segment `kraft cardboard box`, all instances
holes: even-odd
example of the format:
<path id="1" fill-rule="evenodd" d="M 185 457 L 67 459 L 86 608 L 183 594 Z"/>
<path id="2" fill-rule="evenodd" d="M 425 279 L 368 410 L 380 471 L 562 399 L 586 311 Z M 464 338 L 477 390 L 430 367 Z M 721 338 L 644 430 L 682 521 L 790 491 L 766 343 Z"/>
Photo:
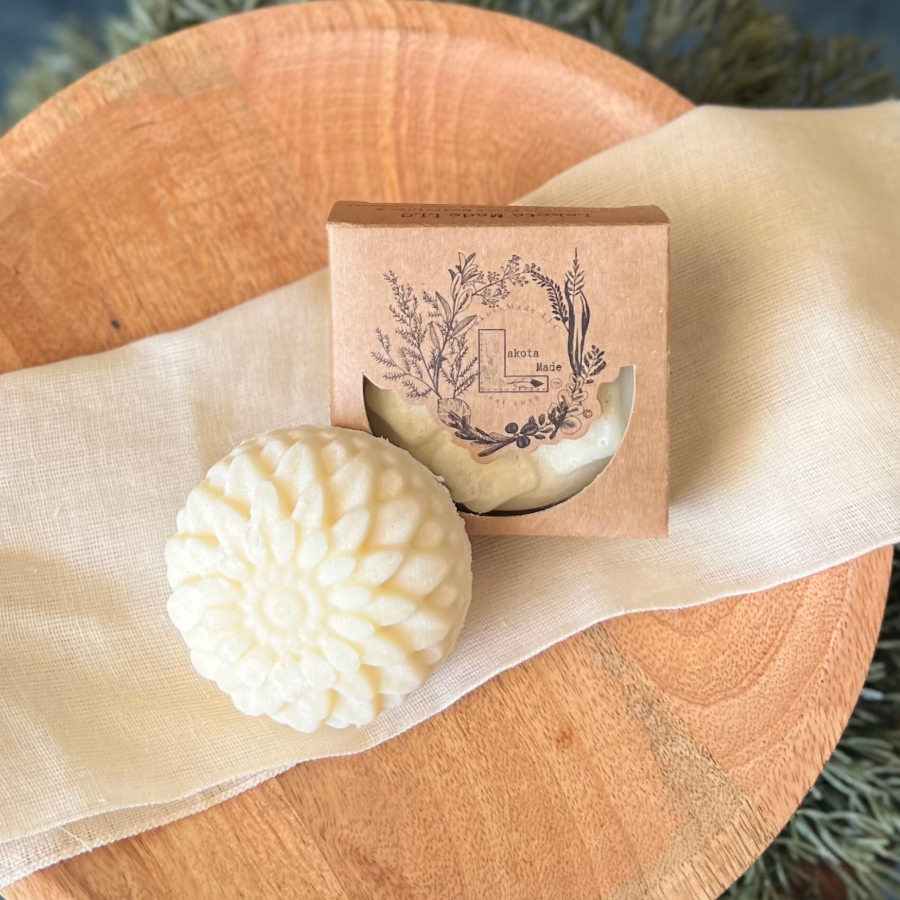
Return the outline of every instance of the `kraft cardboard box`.
<path id="1" fill-rule="evenodd" d="M 668 336 L 669 222 L 658 207 L 611 209 L 423 206 L 342 202 L 335 205 L 328 222 L 332 286 L 332 424 L 371 431 L 404 446 L 445 481 L 473 533 L 640 537 L 665 537 L 668 527 Z"/>

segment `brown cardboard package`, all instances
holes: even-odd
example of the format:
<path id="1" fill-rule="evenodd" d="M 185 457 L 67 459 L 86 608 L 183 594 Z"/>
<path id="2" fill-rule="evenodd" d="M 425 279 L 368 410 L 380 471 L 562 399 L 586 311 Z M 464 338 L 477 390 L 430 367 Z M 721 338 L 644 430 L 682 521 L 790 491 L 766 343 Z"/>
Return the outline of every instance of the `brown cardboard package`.
<path id="1" fill-rule="evenodd" d="M 346 202 L 335 205 L 328 222 L 332 273 L 332 420 L 335 425 L 373 431 L 402 444 L 444 479 L 464 513 L 470 533 L 651 537 L 666 536 L 668 517 L 668 218 L 656 207 L 605 209 L 380 205 Z M 610 457 L 579 467 L 587 449 L 606 443 L 611 445 Z M 614 413 L 622 421 L 620 430 L 608 426 Z"/>

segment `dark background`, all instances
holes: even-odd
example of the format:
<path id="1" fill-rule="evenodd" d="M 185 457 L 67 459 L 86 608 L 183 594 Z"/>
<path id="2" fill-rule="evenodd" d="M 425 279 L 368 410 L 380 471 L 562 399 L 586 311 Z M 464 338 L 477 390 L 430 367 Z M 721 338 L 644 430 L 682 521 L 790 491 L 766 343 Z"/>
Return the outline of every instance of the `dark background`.
<path id="1" fill-rule="evenodd" d="M 896 79 L 900 82 L 900 0 L 768 0 L 769 5 L 790 13 L 798 26 L 822 34 L 852 34 L 881 42 L 884 48 L 883 59 L 892 67 Z M 95 22 L 104 15 L 122 13 L 127 0 L 0 0 L 0 92 L 4 88 L 10 72 L 27 61 L 32 48 L 40 42 L 52 24 L 74 14 Z"/>

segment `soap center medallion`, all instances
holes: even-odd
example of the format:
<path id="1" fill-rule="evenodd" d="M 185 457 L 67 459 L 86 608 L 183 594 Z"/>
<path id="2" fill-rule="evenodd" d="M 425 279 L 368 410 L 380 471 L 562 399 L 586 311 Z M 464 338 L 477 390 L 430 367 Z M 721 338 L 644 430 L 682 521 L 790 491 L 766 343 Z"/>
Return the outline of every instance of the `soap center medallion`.
<path id="1" fill-rule="evenodd" d="M 265 593 L 263 599 L 263 613 L 274 629 L 283 630 L 296 627 L 304 610 L 303 600 L 295 591 L 283 586 L 271 586 Z"/>
<path id="2" fill-rule="evenodd" d="M 258 640 L 271 646 L 278 646 L 300 651 L 313 641 L 314 635 L 320 627 L 323 599 L 318 588 L 301 577 L 275 565 L 258 574 L 255 587 L 248 598 L 252 619 L 255 623 Z"/>

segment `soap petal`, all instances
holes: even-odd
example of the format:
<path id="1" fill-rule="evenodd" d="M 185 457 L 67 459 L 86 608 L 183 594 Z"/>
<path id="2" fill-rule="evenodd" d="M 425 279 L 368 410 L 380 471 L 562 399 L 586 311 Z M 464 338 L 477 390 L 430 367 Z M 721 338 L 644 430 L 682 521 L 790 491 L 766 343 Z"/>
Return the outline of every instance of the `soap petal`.
<path id="1" fill-rule="evenodd" d="M 394 467 L 383 472 L 379 478 L 378 487 L 378 499 L 382 501 L 393 499 L 402 495 L 405 489 L 405 485 L 402 473 Z"/>
<path id="2" fill-rule="evenodd" d="M 316 567 L 326 555 L 328 550 L 328 540 L 324 533 L 320 532 L 314 532 L 307 537 L 301 545 L 298 556 L 298 564 L 302 570 L 309 571 Z"/>
<path id="3" fill-rule="evenodd" d="M 172 594 L 167 602 L 167 611 L 170 619 L 179 631 L 185 632 L 190 630 L 195 627 L 198 623 L 202 614 L 201 610 L 194 604 L 185 603 L 179 596 L 179 590 Z"/>
<path id="4" fill-rule="evenodd" d="M 247 632 L 239 632 L 228 636 L 217 646 L 216 655 L 225 663 L 231 665 L 237 662 L 251 646 L 252 642 L 252 636 Z"/>
<path id="5" fill-rule="evenodd" d="M 296 525 L 291 519 L 282 519 L 270 525 L 269 534 L 273 556 L 279 564 L 286 565 L 292 557 L 296 548 Z"/>
<path id="6" fill-rule="evenodd" d="M 234 691 L 244 687 L 237 674 L 237 670 L 235 666 L 220 665 L 219 669 L 215 676 L 215 683 L 220 690 L 230 695 Z"/>
<path id="7" fill-rule="evenodd" d="M 371 701 L 376 695 L 378 687 L 374 679 L 367 670 L 359 670 L 352 673 L 342 673 L 338 678 L 335 689 L 341 696 L 363 701 Z"/>
<path id="8" fill-rule="evenodd" d="M 335 552 L 342 553 L 351 553 L 356 551 L 365 537 L 368 530 L 371 517 L 369 510 L 364 508 L 358 508 L 347 513 L 333 526 L 332 535 Z"/>
<path id="9" fill-rule="evenodd" d="M 217 508 L 222 498 L 222 493 L 213 489 L 211 485 L 203 484 L 190 493 L 184 509 L 179 515 L 183 515 L 183 525 L 179 525 L 179 531 L 189 530 L 194 533 L 212 533 L 217 516 Z"/>
<path id="10" fill-rule="evenodd" d="M 431 549 L 437 547 L 445 539 L 446 533 L 444 529 L 439 523 L 432 518 L 422 523 L 415 536 L 415 542 L 417 546 L 423 549 Z"/>
<path id="11" fill-rule="evenodd" d="M 325 499 L 322 486 L 315 482 L 306 488 L 298 497 L 292 517 L 298 524 L 303 532 L 307 533 L 322 528 Z"/>
<path id="12" fill-rule="evenodd" d="M 203 575 L 210 571 L 217 563 L 217 545 L 209 539 L 179 534 L 168 541 L 165 550 L 170 585 L 174 588 L 192 575 Z"/>
<path id="13" fill-rule="evenodd" d="M 320 456 L 323 467 L 327 475 L 332 475 L 348 462 L 353 454 L 351 449 L 344 440 L 335 440 L 329 442 L 322 447 L 320 451 Z"/>
<path id="14" fill-rule="evenodd" d="M 393 625 L 404 620 L 416 610 L 417 604 L 411 599 L 395 594 L 379 594 L 375 600 L 366 607 L 365 612 L 375 623 L 381 626 L 388 626 Z"/>
<path id="15" fill-rule="evenodd" d="M 317 469 L 312 449 L 302 441 L 297 441 L 284 454 L 274 472 L 275 479 L 288 487 L 295 498 L 300 496 L 307 488 L 317 480 Z"/>
<path id="16" fill-rule="evenodd" d="M 386 667 L 381 670 L 381 689 L 384 693 L 393 694 L 407 694 L 421 686 L 425 679 L 425 675 L 420 666 L 409 659 L 400 664 Z"/>
<path id="17" fill-rule="evenodd" d="M 264 535 L 254 527 L 250 527 L 246 532 L 244 544 L 244 552 L 248 561 L 255 567 L 264 567 L 270 562 L 271 558 L 270 546 L 268 541 Z"/>
<path id="18" fill-rule="evenodd" d="M 342 637 L 354 642 L 364 642 L 374 634 L 375 627 L 370 620 L 350 613 L 337 613 L 330 618 L 330 624 L 335 633 Z"/>
<path id="19" fill-rule="evenodd" d="M 446 617 L 433 612 L 419 609 L 397 627 L 402 628 L 411 649 L 420 650 L 440 641 L 446 636 L 450 629 L 450 620 Z"/>
<path id="20" fill-rule="evenodd" d="M 266 648 L 258 647 L 249 652 L 240 663 L 237 670 L 238 676 L 243 684 L 248 687 L 260 687 L 265 681 L 273 665 L 273 653 Z"/>
<path id="21" fill-rule="evenodd" d="M 228 457 L 225 459 L 221 460 L 212 466 L 207 473 L 206 482 L 202 483 L 199 487 L 207 484 L 218 491 L 223 492 L 225 487 L 231 459 Z"/>
<path id="22" fill-rule="evenodd" d="M 458 588 L 453 584 L 448 582 L 438 586 L 429 596 L 429 599 L 436 609 L 446 610 L 453 606 L 460 597 L 460 593 Z"/>
<path id="23" fill-rule="evenodd" d="M 234 690 L 231 695 L 233 703 L 238 710 L 243 713 L 250 716 L 259 716 L 265 713 L 263 698 L 262 694 L 256 689 L 246 687 L 242 687 Z"/>
<path id="24" fill-rule="evenodd" d="M 225 578 L 212 576 L 202 579 L 197 585 L 191 588 L 191 592 L 204 609 L 222 606 L 226 607 L 234 605 L 239 601 L 241 593 L 238 587 L 231 581 Z"/>
<path id="25" fill-rule="evenodd" d="M 247 526 L 247 519 L 223 497 L 215 508 L 215 517 L 212 523 L 213 532 L 221 545 L 231 551 L 241 546 Z"/>
<path id="26" fill-rule="evenodd" d="M 311 690 L 307 690 L 301 692 L 294 704 L 294 709 L 303 710 L 320 721 L 324 719 L 330 712 L 332 704 L 327 693 Z"/>
<path id="27" fill-rule="evenodd" d="M 337 721 L 358 726 L 367 724 L 372 721 L 380 710 L 370 701 L 362 700 L 341 696 L 335 706 L 333 716 Z"/>
<path id="28" fill-rule="evenodd" d="M 211 653 L 206 653 L 194 650 L 190 655 L 191 663 L 194 668 L 202 677 L 213 680 L 218 672 L 220 665 L 219 661 L 215 655 Z"/>
<path id="29" fill-rule="evenodd" d="M 368 555 L 363 558 L 358 568 L 358 576 L 361 581 L 373 585 L 380 585 L 387 581 L 395 573 L 402 563 L 404 558 L 402 551 L 384 551 Z"/>
<path id="30" fill-rule="evenodd" d="M 260 447 L 259 455 L 262 463 L 270 470 L 275 470 L 283 457 L 293 442 L 284 431 L 276 431 L 270 433 L 267 440 Z"/>
<path id="31" fill-rule="evenodd" d="M 321 691 L 327 690 L 332 687 L 336 679 L 336 673 L 334 667 L 315 652 L 309 652 L 301 658 L 300 667 L 301 673 L 311 687 Z"/>
<path id="32" fill-rule="evenodd" d="M 370 589 L 364 587 L 354 586 L 345 586 L 343 587 L 335 587 L 328 594 L 328 602 L 336 608 L 346 610 L 360 609 L 370 603 L 372 599 L 372 593 Z"/>
<path id="33" fill-rule="evenodd" d="M 204 653 L 214 654 L 222 638 L 222 634 L 208 630 L 199 625 L 186 632 L 182 633 L 185 642 L 190 649 Z"/>
<path id="34" fill-rule="evenodd" d="M 242 618 L 240 613 L 236 608 L 229 607 L 227 608 L 215 608 L 207 610 L 202 616 L 200 620 L 200 626 L 209 631 L 214 632 L 230 631 L 240 624 Z"/>
<path id="35" fill-rule="evenodd" d="M 253 454 L 246 453 L 235 456 L 231 463 L 226 479 L 225 488 L 226 495 L 232 498 L 249 503 L 255 494 L 258 487 L 266 478 L 266 474 L 259 465 L 257 460 Z"/>
<path id="36" fill-rule="evenodd" d="M 402 663 L 407 654 L 406 650 L 395 641 L 381 634 L 377 634 L 368 638 L 362 648 L 362 660 L 364 664 L 381 668 Z"/>
<path id="37" fill-rule="evenodd" d="M 305 733 L 311 733 L 316 731 L 321 724 L 322 720 L 303 707 L 295 704 L 291 704 L 282 711 L 282 715 L 286 723 L 298 731 Z"/>
<path id="38" fill-rule="evenodd" d="M 269 673 L 267 682 L 276 693 L 285 701 L 293 701 L 307 687 L 307 682 L 301 671 L 299 664 L 289 661 L 281 660 L 274 665 Z"/>
<path id="39" fill-rule="evenodd" d="M 320 565 L 318 571 L 318 578 L 319 584 L 326 586 L 330 586 L 338 584 L 346 580 L 353 572 L 356 567 L 356 560 L 350 556 L 342 556 L 326 561 Z"/>
<path id="40" fill-rule="evenodd" d="M 414 498 L 406 497 L 383 504 L 379 512 L 375 532 L 375 540 L 382 545 L 404 545 L 409 543 L 418 529 L 422 514 L 422 507 Z"/>
<path id="41" fill-rule="evenodd" d="M 371 467 L 358 457 L 344 466 L 331 477 L 330 484 L 331 491 L 336 498 L 339 511 L 343 513 L 366 504 L 372 490 L 372 474 Z"/>
<path id="42" fill-rule="evenodd" d="M 344 641 L 328 636 L 323 636 L 320 641 L 321 648 L 326 658 L 338 672 L 353 672 L 359 667 L 360 661 L 358 653 Z"/>
<path id="43" fill-rule="evenodd" d="M 263 522 L 270 523 L 280 518 L 280 503 L 275 485 L 271 481 L 260 482 L 256 488 L 251 503 L 251 520 L 258 529 Z"/>
<path id="44" fill-rule="evenodd" d="M 217 561 L 215 569 L 218 573 L 230 579 L 240 582 L 246 581 L 250 576 L 250 568 L 247 560 L 237 556 L 232 555 L 229 555 Z"/>
<path id="45" fill-rule="evenodd" d="M 420 595 L 430 594 L 446 577 L 453 562 L 444 555 L 435 553 L 418 553 L 406 559 L 402 567 L 394 577 L 394 583 L 401 589 Z"/>

